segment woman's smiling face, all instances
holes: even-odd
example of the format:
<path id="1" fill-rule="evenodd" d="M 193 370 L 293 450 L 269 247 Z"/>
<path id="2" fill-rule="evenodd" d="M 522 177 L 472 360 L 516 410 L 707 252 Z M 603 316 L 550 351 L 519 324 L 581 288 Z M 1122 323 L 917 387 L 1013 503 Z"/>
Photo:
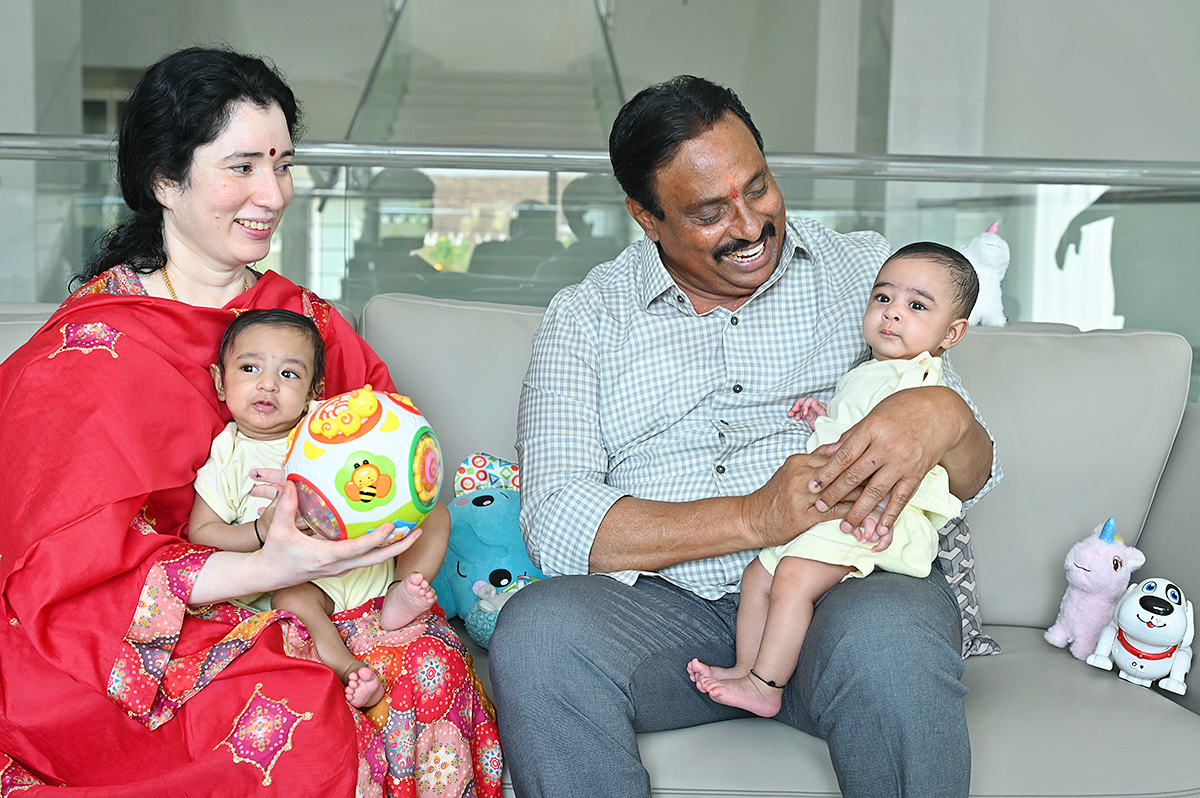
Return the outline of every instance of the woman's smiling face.
<path id="1" fill-rule="evenodd" d="M 164 241 L 169 262 L 184 268 L 189 264 L 210 268 L 229 269 L 260 261 L 269 251 L 271 237 L 293 196 L 291 167 L 294 151 L 285 116 L 277 104 L 263 107 L 245 99 L 232 104 L 226 126 L 213 142 L 196 148 L 187 180 L 181 184 L 163 180 L 156 187 L 156 197 L 164 209 Z"/>

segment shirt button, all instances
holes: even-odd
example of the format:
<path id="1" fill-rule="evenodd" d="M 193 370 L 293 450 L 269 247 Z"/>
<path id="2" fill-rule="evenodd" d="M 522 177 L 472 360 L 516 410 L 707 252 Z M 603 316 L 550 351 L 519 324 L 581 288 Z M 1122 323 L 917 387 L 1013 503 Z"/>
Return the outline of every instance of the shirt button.
<path id="1" fill-rule="evenodd" d="M 716 472 L 720 474 L 724 474 L 726 470 L 724 466 L 722 465 L 717 465 L 715 468 Z"/>
<path id="2" fill-rule="evenodd" d="M 739 323 L 738 317 L 734 316 L 732 317 L 731 318 L 730 323 L 735 326 Z"/>
<path id="3" fill-rule="evenodd" d="M 732 389 L 734 393 L 738 393 L 742 392 L 743 388 L 741 384 L 735 384 Z"/>
<path id="4" fill-rule="evenodd" d="M 686 298 L 682 295 L 677 295 L 676 299 L 680 304 L 684 303 L 685 299 Z"/>

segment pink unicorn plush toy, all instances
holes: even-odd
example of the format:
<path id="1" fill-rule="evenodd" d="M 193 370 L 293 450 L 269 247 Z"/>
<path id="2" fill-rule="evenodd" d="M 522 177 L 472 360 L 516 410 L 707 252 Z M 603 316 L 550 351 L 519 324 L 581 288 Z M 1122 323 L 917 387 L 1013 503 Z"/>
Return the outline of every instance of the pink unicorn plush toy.
<path id="1" fill-rule="evenodd" d="M 1130 582 L 1132 572 L 1145 563 L 1145 556 L 1137 549 L 1127 545 L 1115 535 L 1115 520 L 1110 518 L 1090 536 L 1075 544 L 1067 554 L 1064 564 L 1068 586 L 1061 603 L 1057 619 L 1044 635 L 1047 641 L 1059 648 L 1069 645 L 1071 655 L 1084 661 L 1094 652 L 1102 629 L 1112 620 L 1114 607 Z"/>

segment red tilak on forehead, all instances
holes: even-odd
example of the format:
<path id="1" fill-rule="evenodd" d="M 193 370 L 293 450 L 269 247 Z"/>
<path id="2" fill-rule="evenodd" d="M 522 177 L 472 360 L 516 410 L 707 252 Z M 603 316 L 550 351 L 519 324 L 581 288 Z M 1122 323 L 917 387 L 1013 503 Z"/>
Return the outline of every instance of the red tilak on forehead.
<path id="1" fill-rule="evenodd" d="M 731 176 L 726 178 L 727 185 L 729 185 L 731 192 L 731 197 L 733 200 L 737 200 L 739 196 L 739 192 L 734 184 L 734 178 Z"/>
<path id="2" fill-rule="evenodd" d="M 271 148 L 269 152 L 269 156 L 273 156 L 277 153 L 275 148 Z"/>

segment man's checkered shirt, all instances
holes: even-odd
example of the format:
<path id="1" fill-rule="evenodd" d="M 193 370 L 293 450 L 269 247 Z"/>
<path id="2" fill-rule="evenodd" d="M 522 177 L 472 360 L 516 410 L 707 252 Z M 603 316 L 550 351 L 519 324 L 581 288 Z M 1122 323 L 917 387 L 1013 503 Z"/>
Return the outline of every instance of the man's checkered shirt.
<path id="1" fill-rule="evenodd" d="M 517 448 L 522 470 L 521 526 L 536 564 L 548 575 L 588 573 L 589 552 L 599 525 L 611 505 L 624 495 L 669 502 L 748 494 L 764 484 L 789 455 L 804 451 L 809 429 L 786 416 L 796 398 L 809 395 L 828 403 L 838 378 L 870 354 L 861 333 L 861 319 L 879 268 L 890 249 L 877 232 L 839 234 L 810 219 L 790 218 L 778 269 L 736 312 L 720 307 L 699 316 L 663 266 L 656 246 L 646 238 L 630 246 L 613 261 L 595 268 L 581 284 L 562 290 L 551 303 L 537 334 L 520 401 Z M 758 553 L 753 550 L 678 564 L 657 574 L 710 600 L 737 589 L 744 566 Z M 1001 475 L 993 450 L 991 477 L 971 503 L 996 485 Z M 946 357 L 946 383 L 966 398 L 962 385 Z M 628 571 L 610 575 L 631 584 L 640 572 Z"/>

